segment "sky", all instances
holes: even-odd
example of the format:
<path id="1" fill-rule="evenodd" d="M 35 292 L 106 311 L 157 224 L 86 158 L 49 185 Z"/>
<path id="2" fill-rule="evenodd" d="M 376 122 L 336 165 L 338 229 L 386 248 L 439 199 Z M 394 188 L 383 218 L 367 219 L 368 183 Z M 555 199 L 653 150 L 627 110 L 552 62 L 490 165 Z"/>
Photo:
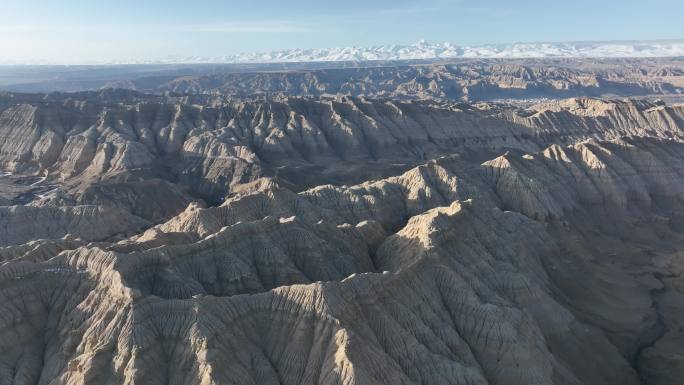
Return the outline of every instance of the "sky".
<path id="1" fill-rule="evenodd" d="M 74 64 L 110 61 L 150 60 L 174 56 L 215 56 L 244 52 L 257 52 L 297 48 L 315 48 L 415 43 L 420 40 L 468 45 L 495 43 L 626 40 L 684 39 L 684 0 L 635 1 L 631 0 L 481 0 L 477 1 L 455 0 L 336 0 L 242 0 L 0 0 L 0 62 L 45 62 Z"/>

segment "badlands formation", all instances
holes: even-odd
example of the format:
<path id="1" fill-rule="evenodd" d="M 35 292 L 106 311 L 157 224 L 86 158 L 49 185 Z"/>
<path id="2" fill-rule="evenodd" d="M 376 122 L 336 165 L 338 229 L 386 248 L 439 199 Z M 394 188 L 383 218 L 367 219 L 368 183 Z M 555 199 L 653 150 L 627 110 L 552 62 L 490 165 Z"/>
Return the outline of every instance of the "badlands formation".
<path id="1" fill-rule="evenodd" d="M 277 63 L 144 65 L 80 66 L 0 66 L 0 90 L 28 93 L 90 91 L 109 88 L 124 88 L 146 93 L 167 94 L 216 94 L 247 98 L 258 95 L 315 97 L 339 95 L 407 100 L 426 99 L 466 102 L 496 101 L 517 102 L 527 106 L 541 99 L 557 99 L 589 96 L 606 99 L 629 97 L 636 98 L 656 98 L 678 102 L 684 101 L 684 58 L 608 58 L 596 59 L 555 57 L 551 58 L 504 59 L 479 59 L 457 58 L 362 62 L 354 61 L 332 61 Z"/>
<path id="2" fill-rule="evenodd" d="M 684 95 L 684 60 L 680 59 L 631 59 L 492 59 L 449 61 L 437 63 L 432 62 L 410 65 L 380 65 L 357 68 L 337 68 L 279 71 L 261 71 L 242 73 L 216 71 L 210 74 L 172 77 L 143 77 L 126 81 L 112 81 L 105 85 L 156 93 L 170 92 L 181 93 L 218 93 L 243 97 L 255 94 L 310 96 L 341 94 L 352 96 L 369 96 L 399 99 L 421 99 L 425 98 L 471 102 L 501 100 L 525 101 L 531 99 L 551 98 L 555 99 L 583 96 L 603 97 L 656 95 L 660 97 L 678 97 L 680 101 Z"/>
<path id="3" fill-rule="evenodd" d="M 364 97 L 307 97 L 235 98 L 205 94 L 162 96 L 119 90 L 65 94 L 0 94 L 0 384 L 161 384 L 482 385 L 677 384 L 684 371 L 684 106 L 648 101 L 571 98 L 522 107 L 493 103 L 462 103 L 431 99 L 407 101 Z"/>

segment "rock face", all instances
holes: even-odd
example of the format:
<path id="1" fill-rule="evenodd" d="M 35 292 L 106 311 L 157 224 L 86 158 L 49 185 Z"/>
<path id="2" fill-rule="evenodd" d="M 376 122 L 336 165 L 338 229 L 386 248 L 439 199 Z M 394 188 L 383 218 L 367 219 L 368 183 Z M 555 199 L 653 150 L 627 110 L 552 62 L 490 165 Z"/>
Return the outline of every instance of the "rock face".
<path id="1" fill-rule="evenodd" d="M 0 100 L 0 189 L 0 339 L 0 384 L 538 384 L 676 384 L 684 367 L 682 333 L 684 218 L 684 108 L 661 103 L 578 98 L 538 104 L 525 109 L 499 104 L 461 104 L 360 98 L 237 100 L 214 96 L 167 97 L 120 91 L 97 93 L 3 96 Z"/>

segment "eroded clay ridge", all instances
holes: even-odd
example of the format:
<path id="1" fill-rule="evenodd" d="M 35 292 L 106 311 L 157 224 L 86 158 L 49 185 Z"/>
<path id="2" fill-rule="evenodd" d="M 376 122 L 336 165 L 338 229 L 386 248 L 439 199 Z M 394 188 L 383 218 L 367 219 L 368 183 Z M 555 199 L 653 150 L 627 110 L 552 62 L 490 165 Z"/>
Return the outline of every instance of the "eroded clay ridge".
<path id="1" fill-rule="evenodd" d="M 493 146 L 482 125 L 468 128 L 486 150 L 437 157 L 396 176 L 348 186 L 321 185 L 295 193 L 290 181 L 253 174 L 251 182 L 234 185 L 221 205 L 208 207 L 196 202 L 155 226 L 132 214 L 93 232 L 106 213 L 84 210 L 67 191 L 56 197 L 36 197 L 26 209 L 41 214 L 41 221 L 23 221 L 18 208 L 5 208 L 0 221 L 10 229 L 20 223 L 33 240 L 6 239 L 0 253 L 0 383 L 79 384 L 499 384 L 673 384 L 682 368 L 681 326 L 681 222 L 684 211 L 684 145 L 678 139 L 624 137 L 641 124 L 664 137 L 677 137 L 680 109 L 637 102 L 573 100 L 526 111 L 492 109 L 494 116 L 537 131 L 557 120 L 581 122 L 558 134 L 549 128 L 547 137 L 532 134 L 511 146 Z M 98 204 L 130 213 L 139 196 L 132 184 L 152 182 L 144 177 L 155 168 L 135 168 L 123 160 L 120 172 L 110 174 L 122 194 Z M 82 174 L 66 175 L 60 166 L 72 158 L 62 152 L 43 167 L 38 156 L 32 166 L 51 171 L 42 183 L 68 184 L 72 179 L 94 187 L 93 176 L 107 181 L 109 171 L 94 159 Z M 70 139 L 90 130 L 99 143 L 127 148 L 124 130 L 90 125 Z M 611 140 L 590 139 L 524 151 L 554 137 L 562 142 L 580 136 L 616 136 Z M 169 139 L 151 138 L 134 141 L 155 157 Z M 435 115 L 485 114 L 482 109 L 432 109 Z M 157 177 L 152 180 L 179 189 L 177 196 L 193 200 L 187 187 Z M 374 102 L 347 101 L 336 108 L 382 108 Z M 196 125 L 196 135 L 222 136 L 211 128 Z M 336 104 L 298 102 L 310 109 L 329 109 Z M 173 116 L 203 109 L 183 105 Z M 150 196 L 141 205 L 156 205 L 161 196 Z M 114 234 L 123 222 L 124 228 L 138 235 Z M 177 146 L 183 148 L 193 135 L 185 133 Z M 226 148 L 257 148 L 253 141 Z M 330 157 L 343 164 L 350 159 L 331 153 Z M 265 129 L 253 128 L 250 140 Z M 501 153 L 478 159 L 489 151 Z M 139 190 L 163 191 L 146 186 Z M 6 109 L 3 122 L 11 121 Z"/>
<path id="2" fill-rule="evenodd" d="M 242 97 L 256 95 L 318 96 L 337 95 L 376 97 L 390 97 L 400 99 L 434 99 L 471 102 L 507 99 L 525 103 L 537 98 L 600 97 L 641 97 L 649 95 L 665 98 L 681 98 L 684 91 L 684 60 L 680 58 L 603 58 L 579 59 L 575 58 L 529 59 L 445 59 L 441 60 L 307 63 L 189 65 L 176 68 L 167 66 L 113 66 L 100 69 L 96 67 L 51 67 L 14 73 L 12 67 L 5 68 L 3 89 L 21 92 L 39 92 L 95 90 L 105 88 L 122 88 L 151 93 L 208 94 L 222 94 Z"/>
<path id="3" fill-rule="evenodd" d="M 316 96 L 340 94 L 353 96 L 384 97 L 411 99 L 437 99 L 471 101 L 502 99 L 562 98 L 584 96 L 597 97 L 611 95 L 629 96 L 660 95 L 680 95 L 684 90 L 684 65 L 681 59 L 606 59 L 601 61 L 572 59 L 544 60 L 483 60 L 438 64 L 384 67 L 324 69 L 314 70 L 263 71 L 233 73 L 217 70 L 218 74 L 171 77 L 148 77 L 107 83 L 105 87 L 120 87 L 155 93 L 172 92 L 186 94 L 219 93 L 245 97 L 256 94 L 275 94 L 295 96 Z"/>
<path id="4" fill-rule="evenodd" d="M 681 139 L 684 126 L 684 107 L 643 101 L 604 101 L 593 99 L 570 99 L 538 105 L 523 109 L 496 104 L 476 105 L 346 98 L 322 99 L 291 98 L 247 101 L 205 96 L 175 98 L 145 95 L 127 91 L 104 91 L 100 93 L 34 95 L 6 94 L 0 97 L 0 169 L 17 174 L 27 174 L 45 177 L 42 185 L 59 184 L 56 191 L 37 191 L 46 199 L 69 204 L 100 204 L 120 198 L 135 215 L 154 220 L 172 215 L 190 200 L 186 193 L 214 204 L 219 203 L 238 186 L 264 176 L 277 178 L 297 190 L 325 183 L 350 184 L 400 173 L 429 159 L 458 152 L 471 154 L 474 158 L 485 159 L 508 149 L 539 151 L 550 143 L 567 144 L 591 138 L 601 140 L 632 136 Z M 140 194 L 153 203 L 154 207 L 138 205 Z M 13 202 L 27 202 L 23 197 Z"/>

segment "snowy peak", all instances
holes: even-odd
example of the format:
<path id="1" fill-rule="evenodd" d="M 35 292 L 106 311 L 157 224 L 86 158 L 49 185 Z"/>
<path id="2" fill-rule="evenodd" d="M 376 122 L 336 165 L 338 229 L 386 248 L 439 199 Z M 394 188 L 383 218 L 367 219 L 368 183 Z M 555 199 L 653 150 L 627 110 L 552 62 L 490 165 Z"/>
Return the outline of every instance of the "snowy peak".
<path id="1" fill-rule="evenodd" d="M 684 56 L 684 40 L 642 41 L 592 42 L 494 44 L 475 46 L 460 46 L 449 43 L 434 44 L 422 40 L 412 45 L 390 45 L 370 47 L 346 47 L 315 49 L 296 49 L 258 53 L 247 53 L 210 57 L 173 57 L 157 61 L 157 63 L 264 63 L 287 62 L 323 62 L 346 61 L 403 60 L 420 60 L 466 58 L 544 58 L 573 57 L 577 58 L 600 57 L 667 57 Z"/>

